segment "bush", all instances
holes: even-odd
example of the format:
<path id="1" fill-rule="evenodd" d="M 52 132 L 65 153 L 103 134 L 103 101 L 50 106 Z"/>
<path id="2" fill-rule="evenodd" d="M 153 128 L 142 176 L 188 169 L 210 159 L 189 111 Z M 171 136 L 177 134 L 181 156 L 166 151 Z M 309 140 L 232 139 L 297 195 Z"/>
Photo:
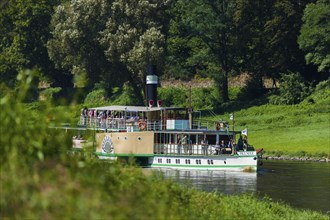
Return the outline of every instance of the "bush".
<path id="1" fill-rule="evenodd" d="M 40 92 L 39 99 L 42 100 L 53 100 L 54 96 L 55 95 L 59 93 L 62 89 L 63 88 L 58 87 L 54 87 L 56 88 L 48 88 Z"/>
<path id="2" fill-rule="evenodd" d="M 280 92 L 280 99 L 279 99 L 281 104 L 286 104 L 288 105 L 297 104 L 304 100 L 310 93 L 310 88 L 304 84 L 304 80 L 303 79 L 300 75 L 299 73 L 289 73 L 287 74 L 282 74 L 280 86 L 279 90 Z"/>
<path id="3" fill-rule="evenodd" d="M 263 87 L 262 86 L 261 82 L 256 79 L 251 78 L 247 83 L 240 91 L 237 96 L 239 100 L 243 100 L 248 101 L 253 100 L 260 97 L 264 94 L 265 91 Z"/>
<path id="4" fill-rule="evenodd" d="M 185 88 L 166 87 L 168 88 L 160 88 L 158 89 L 158 93 L 159 99 L 163 100 L 163 106 L 188 107 L 189 103 L 189 90 Z M 215 106 L 216 100 L 216 96 L 215 94 L 216 92 L 214 88 L 192 88 L 191 91 L 191 104 L 193 109 L 200 110 L 211 109 Z"/>
<path id="5" fill-rule="evenodd" d="M 113 94 L 111 97 L 111 104 L 114 105 L 139 105 L 140 102 L 139 102 L 135 96 L 135 94 L 133 88 L 127 83 L 125 83 L 121 89 L 117 87 L 113 89 Z"/>
<path id="6" fill-rule="evenodd" d="M 158 88 L 158 96 L 162 101 L 164 106 L 170 107 L 171 106 L 182 107 L 186 107 L 187 105 L 187 89 L 183 88 L 167 87 L 169 88 Z"/>
<path id="7" fill-rule="evenodd" d="M 98 90 L 94 90 L 87 95 L 85 99 L 84 104 L 88 106 L 100 106 L 104 105 L 109 102 L 107 98 L 106 97 L 106 91 L 103 89 L 96 89 Z"/>

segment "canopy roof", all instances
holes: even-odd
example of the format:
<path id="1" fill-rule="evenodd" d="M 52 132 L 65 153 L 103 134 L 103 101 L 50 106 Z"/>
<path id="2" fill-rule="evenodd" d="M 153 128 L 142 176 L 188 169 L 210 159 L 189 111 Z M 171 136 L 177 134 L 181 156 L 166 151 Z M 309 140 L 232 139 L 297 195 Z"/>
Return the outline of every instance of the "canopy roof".
<path id="1" fill-rule="evenodd" d="M 177 107 L 155 107 L 137 106 L 102 106 L 104 107 L 99 107 L 91 108 L 89 109 L 96 110 L 103 110 L 118 111 L 135 112 L 148 112 L 153 111 L 170 110 L 184 110 L 187 108 Z"/>

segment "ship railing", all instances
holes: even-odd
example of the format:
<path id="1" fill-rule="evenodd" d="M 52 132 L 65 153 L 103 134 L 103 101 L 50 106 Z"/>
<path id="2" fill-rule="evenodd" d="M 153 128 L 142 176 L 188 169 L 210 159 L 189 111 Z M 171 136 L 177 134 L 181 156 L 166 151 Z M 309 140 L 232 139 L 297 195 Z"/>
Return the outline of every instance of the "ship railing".
<path id="1" fill-rule="evenodd" d="M 148 119 L 147 123 L 147 127 L 146 130 L 149 131 L 163 130 L 162 129 L 162 123 L 161 119 L 160 121 L 149 121 Z"/>
<path id="2" fill-rule="evenodd" d="M 215 130 L 215 129 L 222 131 L 228 131 L 228 127 L 223 123 L 220 123 L 218 124 L 222 126 L 220 126 L 217 128 L 216 128 L 217 126 L 217 122 L 213 121 L 207 121 L 197 120 L 199 121 L 194 121 L 193 126 L 192 124 L 193 128 L 193 129 L 208 130 Z"/>
<path id="3" fill-rule="evenodd" d="M 157 121 L 142 120 L 138 121 L 137 119 L 133 119 L 115 118 L 107 118 L 93 117 L 89 117 L 81 116 L 79 120 L 78 125 L 81 126 L 89 127 L 99 129 L 107 129 L 124 130 L 128 130 L 128 128 L 133 128 L 129 131 L 150 131 L 161 130 L 163 129 L 162 124 L 163 124 L 161 120 Z M 145 127 L 140 126 L 141 121 L 145 123 Z"/>

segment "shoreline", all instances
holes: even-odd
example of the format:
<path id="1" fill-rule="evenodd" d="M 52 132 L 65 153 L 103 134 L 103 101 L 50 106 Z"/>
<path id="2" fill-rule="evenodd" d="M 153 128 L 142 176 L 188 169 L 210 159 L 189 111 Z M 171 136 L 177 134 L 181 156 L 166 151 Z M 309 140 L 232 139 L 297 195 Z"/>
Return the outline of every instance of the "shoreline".
<path id="1" fill-rule="evenodd" d="M 266 160 L 284 160 L 301 161 L 319 162 L 329 163 L 330 161 L 330 159 L 329 158 L 325 158 L 307 157 L 289 156 L 282 155 L 282 156 L 263 155 L 263 159 Z"/>

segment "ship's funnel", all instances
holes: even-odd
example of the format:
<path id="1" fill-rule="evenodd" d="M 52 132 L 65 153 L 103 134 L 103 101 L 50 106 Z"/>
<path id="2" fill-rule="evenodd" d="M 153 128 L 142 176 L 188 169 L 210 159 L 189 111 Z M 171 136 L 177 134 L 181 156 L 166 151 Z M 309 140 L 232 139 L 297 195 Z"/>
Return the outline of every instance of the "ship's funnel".
<path id="1" fill-rule="evenodd" d="M 149 65 L 147 69 L 146 84 L 146 93 L 147 105 L 150 107 L 152 107 L 156 105 L 157 101 L 157 90 L 158 78 L 156 74 L 155 73 L 155 66 L 151 65 Z"/>

